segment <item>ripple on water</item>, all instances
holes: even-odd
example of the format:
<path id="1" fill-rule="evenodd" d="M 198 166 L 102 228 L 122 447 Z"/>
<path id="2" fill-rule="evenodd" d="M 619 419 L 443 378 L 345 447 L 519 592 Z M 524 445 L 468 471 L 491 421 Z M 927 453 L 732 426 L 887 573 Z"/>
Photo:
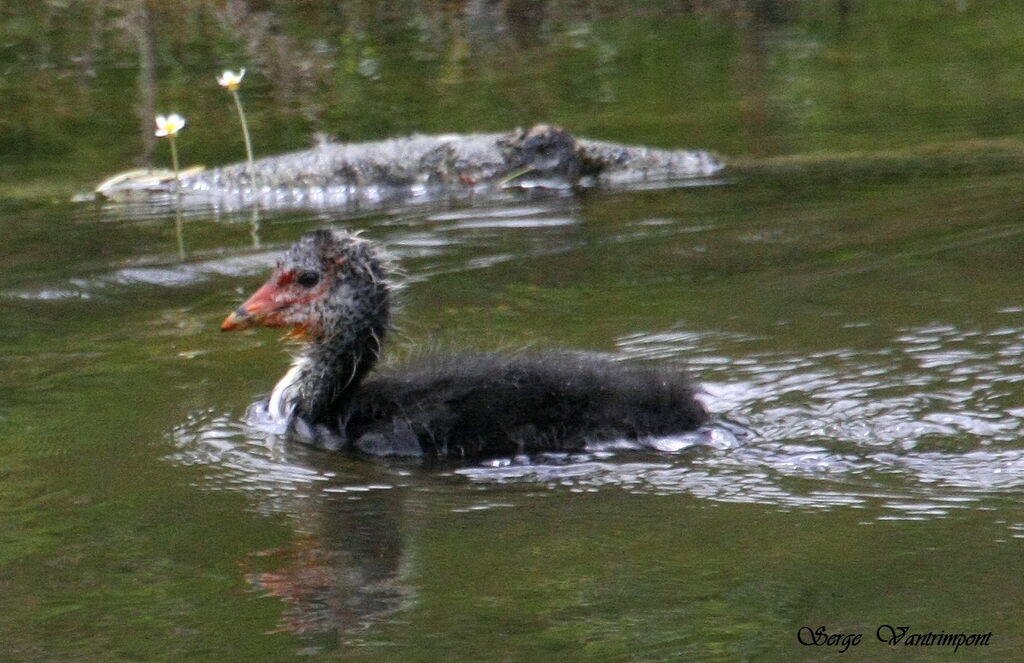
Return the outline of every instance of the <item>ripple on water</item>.
<path id="1" fill-rule="evenodd" d="M 734 418 L 757 433 L 753 441 L 728 453 L 702 458 L 695 463 L 705 472 L 702 486 L 691 491 L 716 499 L 745 499 L 792 505 L 829 506 L 843 503 L 881 507 L 888 519 L 933 517 L 1014 492 L 1024 483 L 1021 443 L 1024 408 L 1015 407 L 1020 360 L 1024 349 L 1024 330 L 1003 327 L 992 333 L 937 325 L 901 330 L 886 350 L 867 352 L 841 349 L 809 356 L 758 353 L 735 359 L 749 339 L 715 334 L 698 339 L 684 331 L 622 338 L 620 348 L 629 356 L 667 360 L 686 357 L 696 373 L 705 377 L 704 398 L 711 410 Z M 814 488 L 792 480 L 813 478 Z"/>
<path id="2" fill-rule="evenodd" d="M 556 199 L 547 205 L 476 207 L 471 209 L 449 210 L 425 216 L 395 214 L 379 223 L 378 240 L 400 260 L 420 260 L 409 281 L 422 281 L 439 274 L 472 271 L 532 256 L 562 253 L 580 245 L 573 232 L 578 222 L 573 201 Z M 165 246 L 166 253 L 111 262 L 107 271 L 74 276 L 57 283 L 49 283 L 0 293 L 4 296 L 41 301 L 93 299 L 101 292 L 111 298 L 126 288 L 143 287 L 178 288 L 196 285 L 217 277 L 240 277 L 261 274 L 268 270 L 287 247 L 287 242 L 266 246 L 253 235 L 253 247 L 236 249 L 233 253 L 203 251 L 189 248 L 187 225 L 182 257 Z M 307 213 L 298 217 L 267 214 L 261 221 L 265 226 L 282 221 L 302 224 L 302 228 L 288 236 L 292 239 L 305 230 L 324 225 L 351 225 L 358 220 L 354 214 L 341 219 L 331 215 Z M 120 205 L 105 211 L 105 220 L 131 221 L 137 223 L 168 222 L 168 209 L 157 208 L 138 218 L 125 215 L 135 207 Z M 252 222 L 247 212 L 216 214 L 217 220 L 248 227 Z M 190 216 L 208 220 L 209 211 L 190 211 Z"/>
<path id="3" fill-rule="evenodd" d="M 77 299 L 92 299 L 101 292 L 108 293 L 114 288 L 131 288 L 142 286 L 177 288 L 195 285 L 219 276 L 241 277 L 263 273 L 273 266 L 280 253 L 280 249 L 272 251 L 264 251 L 242 255 L 195 259 L 186 263 L 177 262 L 173 264 L 141 262 L 135 265 L 119 268 L 90 277 L 73 277 L 62 285 L 12 291 L 1 294 L 22 299 L 43 301 Z"/>
<path id="4" fill-rule="evenodd" d="M 292 511 L 289 493 L 301 490 L 306 491 L 315 484 L 326 483 L 334 478 L 334 474 L 305 464 L 273 435 L 252 429 L 246 423 L 226 414 L 207 410 L 195 412 L 171 431 L 171 439 L 178 450 L 170 456 L 172 461 L 188 466 L 202 466 L 207 469 L 206 477 L 207 485 L 216 489 L 260 493 L 263 499 L 261 506 L 272 511 Z"/>

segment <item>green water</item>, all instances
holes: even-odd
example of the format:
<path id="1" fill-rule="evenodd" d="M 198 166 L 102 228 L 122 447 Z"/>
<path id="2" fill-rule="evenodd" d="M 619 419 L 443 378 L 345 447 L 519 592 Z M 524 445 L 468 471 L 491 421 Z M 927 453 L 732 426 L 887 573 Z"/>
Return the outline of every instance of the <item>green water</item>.
<path id="1" fill-rule="evenodd" d="M 610 5 L 521 4 L 514 20 L 441 4 L 234 3 L 236 14 L 198 1 L 152 6 L 147 20 L 116 3 L 39 3 L 0 10 L 0 174 L 0 661 L 623 661 L 1014 660 L 1020 651 L 1024 530 L 1024 302 L 1021 130 L 1024 10 L 1011 2 L 850 2 L 730 11 L 708 2 L 694 15 L 655 4 L 627 12 Z M 286 369 L 286 349 L 271 332 L 221 335 L 217 324 L 261 279 L 279 252 L 307 230 L 329 224 L 358 229 L 396 254 L 407 276 L 390 361 L 417 353 L 569 346 L 689 368 L 704 386 L 703 400 L 722 421 L 669 452 L 594 452 L 567 459 L 431 468 L 373 462 L 292 445 L 250 423 L 245 412 Z M 186 163 L 221 164 L 244 155 L 231 101 L 213 80 L 222 67 L 250 67 L 241 91 L 259 154 L 304 147 L 315 130 L 363 141 L 409 132 L 500 130 L 547 120 L 594 138 L 713 150 L 739 165 L 715 185 L 622 192 L 511 195 L 499 200 L 378 209 L 186 214 L 67 201 L 144 153 L 138 25 L 149 25 L 155 110 L 179 110 L 190 120 L 178 143 Z M 993 633 L 986 647 L 889 646 L 875 636 L 886 623 L 920 632 Z M 864 636 L 847 651 L 799 644 L 803 626 Z M 152 160 L 167 166 L 167 145 L 156 143 Z"/>

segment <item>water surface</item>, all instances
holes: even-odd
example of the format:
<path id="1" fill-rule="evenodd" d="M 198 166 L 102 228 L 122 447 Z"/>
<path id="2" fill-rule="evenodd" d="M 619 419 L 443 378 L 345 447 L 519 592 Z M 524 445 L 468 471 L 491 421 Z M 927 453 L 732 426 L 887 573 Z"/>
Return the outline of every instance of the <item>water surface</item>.
<path id="1" fill-rule="evenodd" d="M 909 625 L 916 631 L 993 633 L 990 646 L 956 653 L 972 660 L 1011 659 L 1020 648 L 1024 459 L 1024 321 L 1020 175 L 1011 159 L 1017 129 L 1003 113 L 1019 95 L 1008 54 L 1019 52 L 1013 5 L 899 11 L 864 2 L 844 17 L 815 7 L 752 25 L 725 15 L 546 17 L 539 38 L 498 55 L 429 32 L 421 14 L 389 51 L 334 35 L 319 52 L 312 24 L 294 23 L 287 34 L 333 63 L 362 52 L 323 95 L 357 81 L 363 96 L 318 118 L 369 140 L 377 129 L 484 130 L 540 120 L 577 121 L 588 135 L 712 149 L 747 159 L 797 155 L 787 171 L 738 169 L 715 185 L 619 192 L 516 192 L 488 201 L 442 201 L 410 207 L 226 213 L 66 202 L 101 161 L 120 169 L 119 146 L 69 159 L 70 176 L 54 169 L 43 150 L 28 154 L 20 193 L 0 201 L 0 377 L 0 658 L 15 661 L 565 660 L 569 661 L 822 660 L 839 654 L 796 641 L 801 626 L 865 635 L 845 659 L 948 659 L 948 647 L 889 647 L 874 636 L 880 624 Z M 327 225 L 350 228 L 387 247 L 403 265 L 401 308 L 386 362 L 421 353 L 568 347 L 690 370 L 717 421 L 697 434 L 657 440 L 658 450 L 600 446 L 580 454 L 429 467 L 333 455 L 290 443 L 248 421 L 246 411 L 286 369 L 286 348 L 270 330 L 223 336 L 216 327 L 302 232 Z M 199 105 L 190 149 L 206 160 L 234 151 L 230 113 L 210 129 L 213 102 L 185 94 L 209 72 L 177 69 L 161 54 L 161 96 Z M 300 147 L 267 128 L 293 121 L 263 66 L 249 100 L 265 139 Z M 132 88 L 128 65 L 100 61 L 81 93 L 91 99 Z M 443 103 L 398 63 L 413 50 L 434 67 L 427 79 L 453 88 Z M 602 85 L 552 86 L 579 71 L 581 57 Z M 955 168 L 929 145 L 953 145 L 974 159 Z M 89 133 L 98 144 L 127 128 L 112 120 Z M 664 75 L 686 80 L 692 104 L 666 89 Z M 398 30 L 387 16 L 357 16 L 379 31 Z M 203 55 L 215 71 L 232 47 L 220 45 Z M 40 85 L 53 71 L 34 63 L 21 66 Z M 37 131 L 59 126 L 68 116 L 41 114 Z M 563 91 L 542 114 L 535 102 L 548 89 Z M 823 174 L 817 153 L 826 153 L 844 166 Z M 516 72 L 543 61 L 537 81 Z M 988 42 L 973 39 L 995 24 L 1003 26 Z"/>

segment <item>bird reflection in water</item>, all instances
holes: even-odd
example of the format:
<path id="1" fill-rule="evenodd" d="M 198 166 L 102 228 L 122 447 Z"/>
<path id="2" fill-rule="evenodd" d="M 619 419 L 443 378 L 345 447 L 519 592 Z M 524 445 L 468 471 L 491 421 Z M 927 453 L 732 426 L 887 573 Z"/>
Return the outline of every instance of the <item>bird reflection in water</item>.
<path id="1" fill-rule="evenodd" d="M 341 644 L 350 644 L 373 625 L 385 621 L 395 613 L 412 605 L 416 595 L 409 579 L 403 535 L 402 501 L 398 489 L 367 490 L 358 495 L 330 493 L 305 501 L 305 519 L 290 545 L 254 552 L 238 563 L 247 581 L 258 592 L 283 600 L 285 607 L 276 632 L 288 632 L 303 636 L 327 636 Z"/>

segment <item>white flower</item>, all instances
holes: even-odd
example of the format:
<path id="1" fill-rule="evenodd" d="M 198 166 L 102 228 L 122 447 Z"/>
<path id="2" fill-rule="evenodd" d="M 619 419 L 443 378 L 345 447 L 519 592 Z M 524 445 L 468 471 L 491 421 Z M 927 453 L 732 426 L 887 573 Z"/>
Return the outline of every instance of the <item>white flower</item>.
<path id="1" fill-rule="evenodd" d="M 237 73 L 226 69 L 217 79 L 218 84 L 230 91 L 235 91 L 239 86 L 245 74 L 245 68 L 243 68 Z"/>
<path id="2" fill-rule="evenodd" d="M 186 123 L 184 118 L 176 112 L 166 116 L 160 115 L 156 116 L 156 124 L 157 128 L 155 134 L 158 137 L 175 137 L 180 130 L 184 127 Z"/>

